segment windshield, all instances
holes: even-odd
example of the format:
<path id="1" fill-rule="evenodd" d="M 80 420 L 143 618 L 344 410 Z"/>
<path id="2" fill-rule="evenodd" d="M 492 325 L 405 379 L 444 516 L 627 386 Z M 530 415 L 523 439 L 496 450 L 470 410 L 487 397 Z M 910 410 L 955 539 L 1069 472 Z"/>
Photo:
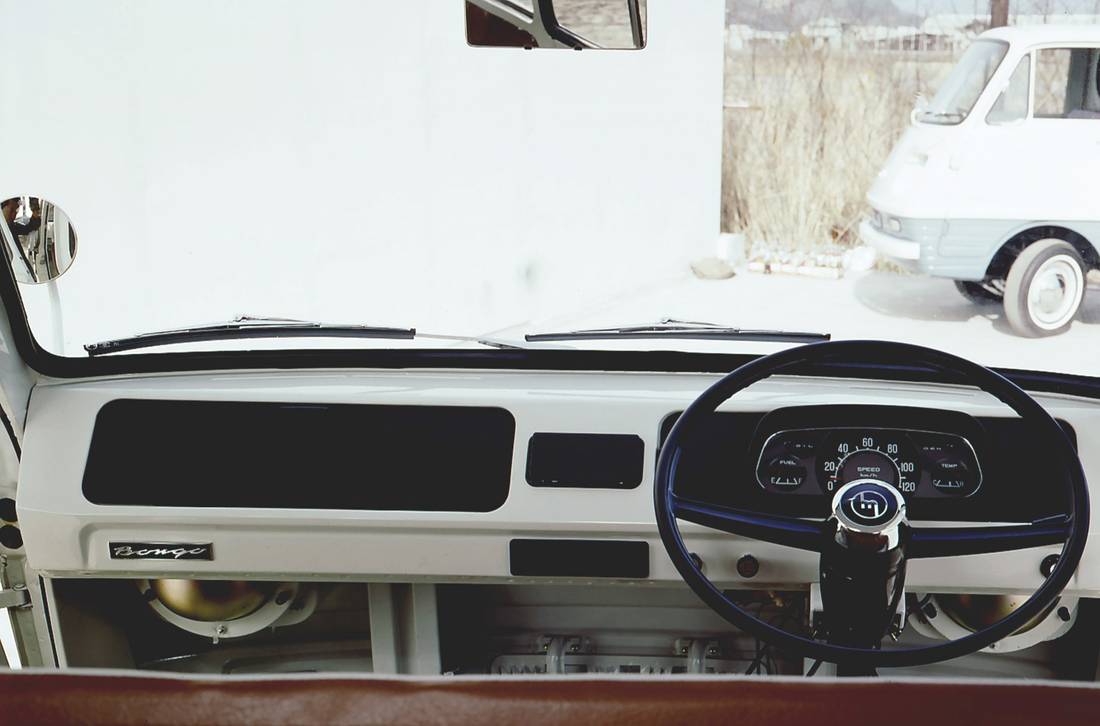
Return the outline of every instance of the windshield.
<path id="1" fill-rule="evenodd" d="M 981 40 L 973 43 L 963 55 L 926 108 L 917 113 L 917 117 L 920 122 L 943 124 L 956 124 L 966 119 L 983 91 L 1009 50 L 1008 43 L 990 40 Z"/>
<path id="2" fill-rule="evenodd" d="M 227 3 L 94 3 L 24 4 L 0 0 L 21 23 L 0 26 L 0 56 L 8 69 L 0 125 L 7 140 L 0 172 L 3 243 L 33 336 L 46 352 L 80 361 L 185 352 L 314 349 L 618 350 L 760 353 L 822 339 L 887 339 L 945 349 L 989 365 L 1100 375 L 1094 343 L 1100 313 L 1086 290 L 1100 240 L 1100 219 L 1082 177 L 1097 164 L 1094 54 L 1041 72 L 1073 86 L 1058 97 L 1086 98 L 1073 118 L 1046 119 L 1051 134 L 979 133 L 957 140 L 937 125 L 965 116 L 1009 49 L 1006 42 L 977 37 L 989 22 L 979 14 L 957 31 L 933 32 L 918 8 L 826 11 L 793 2 L 788 13 L 734 0 L 556 0 L 557 15 L 532 16 L 531 3 L 442 2 L 282 4 L 277 11 L 261 0 Z M 915 97 L 938 90 L 933 101 L 916 125 L 909 123 Z"/>

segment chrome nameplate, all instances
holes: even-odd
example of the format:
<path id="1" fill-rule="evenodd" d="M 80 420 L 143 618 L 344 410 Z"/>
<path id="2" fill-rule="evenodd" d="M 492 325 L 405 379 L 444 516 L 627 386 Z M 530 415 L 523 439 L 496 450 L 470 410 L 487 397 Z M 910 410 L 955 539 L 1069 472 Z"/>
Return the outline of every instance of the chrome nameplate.
<path id="1" fill-rule="evenodd" d="M 212 543 L 160 543 L 138 542 L 109 542 L 110 559 L 172 560 L 213 560 L 213 555 Z"/>

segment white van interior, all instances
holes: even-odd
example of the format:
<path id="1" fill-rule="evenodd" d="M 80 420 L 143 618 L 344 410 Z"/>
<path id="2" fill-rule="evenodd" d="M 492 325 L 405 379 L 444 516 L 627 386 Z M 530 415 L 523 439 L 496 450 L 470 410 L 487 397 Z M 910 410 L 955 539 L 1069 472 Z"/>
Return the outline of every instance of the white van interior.
<path id="1" fill-rule="evenodd" d="M 586 29 L 569 2 L 497 0 L 284 4 L 276 14 L 265 3 L 116 5 L 108 15 L 83 3 L 49 0 L 28 11 L 52 31 L 32 40 L 0 29 L 0 58 L 40 70 L 31 81 L 13 71 L 14 105 L 0 104 L 0 129 L 23 137 L 42 123 L 57 143 L 12 145 L 0 167 L 5 261 L 0 277 L 0 592 L 8 673 L 0 673 L 0 710 L 21 722 L 208 723 L 775 722 L 1026 720 L 1086 724 L 1100 712 L 1100 539 L 1092 537 L 1091 481 L 1100 481 L 1100 376 L 1043 362 L 1058 341 L 1008 337 L 994 365 L 923 321 L 897 320 L 897 335 L 832 335 L 784 314 L 836 302 L 791 286 L 733 311 L 744 323 L 606 321 L 607 289 L 688 267 L 689 248 L 713 246 L 721 203 L 723 0 L 615 0 L 613 20 Z M 990 113 L 1014 114 L 1013 84 L 1025 89 L 1024 113 L 1038 78 L 1059 78 L 1034 103 L 1034 118 L 1100 119 L 1100 49 L 1039 49 Z M 999 63 L 997 46 L 979 47 L 964 65 L 989 71 L 976 91 L 964 73 L 923 114 L 968 115 Z M 79 124 L 44 113 L 60 94 Z M 677 303 L 656 293 L 641 311 Z"/>

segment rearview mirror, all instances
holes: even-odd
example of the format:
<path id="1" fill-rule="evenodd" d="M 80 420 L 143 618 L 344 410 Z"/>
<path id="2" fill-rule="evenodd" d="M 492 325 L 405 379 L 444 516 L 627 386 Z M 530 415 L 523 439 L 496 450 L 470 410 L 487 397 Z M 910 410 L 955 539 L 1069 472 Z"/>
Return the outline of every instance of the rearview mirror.
<path id="1" fill-rule="evenodd" d="M 3 246 L 17 282 L 28 284 L 46 283 L 56 279 L 66 272 L 72 264 L 77 248 L 77 237 L 67 215 L 53 203 L 37 197 L 23 196 L 9 198 L 0 202 L 0 234 L 3 238 Z"/>

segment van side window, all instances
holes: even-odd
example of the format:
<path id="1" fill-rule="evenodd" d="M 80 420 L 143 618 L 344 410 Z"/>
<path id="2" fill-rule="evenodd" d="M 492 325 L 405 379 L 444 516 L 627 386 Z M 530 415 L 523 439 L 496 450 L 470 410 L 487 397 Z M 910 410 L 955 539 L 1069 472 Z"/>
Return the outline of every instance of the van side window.
<path id="1" fill-rule="evenodd" d="M 1011 77 L 1007 86 L 1002 92 L 988 114 L 986 119 L 989 124 L 1003 124 L 1027 119 L 1029 108 L 1030 92 L 1031 60 L 1030 56 L 1024 56 L 1018 64 Z"/>
<path id="2" fill-rule="evenodd" d="M 1097 75 L 1100 61 L 1100 49 L 1093 48 L 1042 49 L 1036 53 L 1035 117 L 1053 119 L 1089 119 L 1100 120 L 1100 92 Z"/>

